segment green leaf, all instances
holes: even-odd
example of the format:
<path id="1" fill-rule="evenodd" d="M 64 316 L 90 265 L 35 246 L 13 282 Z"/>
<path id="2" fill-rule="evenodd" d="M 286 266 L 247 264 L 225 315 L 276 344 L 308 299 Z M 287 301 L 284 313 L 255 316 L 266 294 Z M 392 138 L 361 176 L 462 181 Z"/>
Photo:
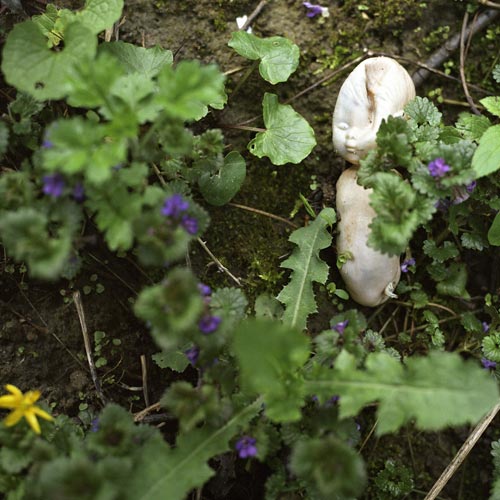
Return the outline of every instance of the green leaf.
<path id="1" fill-rule="evenodd" d="M 476 173 L 476 179 L 490 174 L 500 169 L 500 125 L 494 125 L 484 132 L 480 140 L 479 145 L 476 150 L 472 159 L 472 167 Z"/>
<path id="2" fill-rule="evenodd" d="M 38 25 L 31 21 L 26 21 L 15 26 L 9 34 L 4 46 L 3 53 L 2 70 L 8 83 L 40 100 L 59 99 L 64 98 L 69 89 L 66 77 L 71 67 L 82 59 L 93 58 L 96 52 L 97 40 L 94 34 L 85 26 L 76 22 L 68 25 L 65 31 L 64 48 L 59 51 L 54 51 L 47 47 L 47 40 Z"/>
<path id="3" fill-rule="evenodd" d="M 490 113 L 498 117 L 500 117 L 500 97 L 495 97 L 492 96 L 481 99 L 480 102 Z"/>
<path id="4" fill-rule="evenodd" d="M 446 270 L 446 274 L 444 278 L 438 282 L 436 288 L 438 293 L 442 295 L 446 295 L 468 299 L 470 296 L 466 289 L 467 279 L 467 270 L 465 264 L 461 263 L 452 263 Z"/>
<path id="5" fill-rule="evenodd" d="M 426 255 L 430 256 L 433 260 L 441 263 L 458 256 L 459 252 L 456 246 L 453 242 L 449 241 L 445 241 L 441 247 L 437 247 L 435 241 L 431 240 L 425 240 L 423 246 L 423 250 Z"/>
<path id="6" fill-rule="evenodd" d="M 427 124 L 436 126 L 440 124 L 442 115 L 433 103 L 427 98 L 417 97 L 408 103 L 405 108 L 405 114 L 419 125 L 423 124 Z"/>
<path id="7" fill-rule="evenodd" d="M 484 356 L 491 361 L 495 362 L 500 363 L 500 332 L 492 332 L 487 336 L 483 338 L 482 343 L 482 351 Z"/>
<path id="8" fill-rule="evenodd" d="M 478 141 L 486 131 L 491 125 L 489 118 L 483 115 L 476 115 L 469 113 L 464 112 L 460 113 L 458 121 L 455 125 L 457 129 L 461 132 L 463 136 L 467 139 Z"/>
<path id="9" fill-rule="evenodd" d="M 112 27 L 115 22 L 119 20 L 123 9 L 124 0 L 86 0 L 84 8 L 80 11 L 75 13 L 65 11 L 65 14 L 69 20 L 75 20 L 88 28 L 93 34 L 97 34 L 104 30 Z"/>
<path id="10" fill-rule="evenodd" d="M 357 498 L 363 491 L 367 480 L 364 464 L 360 455 L 351 447 L 341 441 L 332 434 L 321 437 L 300 440 L 293 449 L 290 461 L 290 468 L 294 474 L 306 481 L 313 481 L 324 499 Z"/>
<path id="11" fill-rule="evenodd" d="M 47 279 L 54 279 L 58 277 L 69 257 L 71 246 L 71 237 L 69 231 L 62 228 L 58 237 L 51 237 L 48 227 L 49 221 L 46 215 L 35 209 L 23 207 L 16 211 L 3 213 L 0 219 L 0 231 L 2 242 L 6 249 L 17 261 L 26 261 L 31 275 L 38 278 Z"/>
<path id="12" fill-rule="evenodd" d="M 500 246 L 500 213 L 497 213 L 489 229 L 487 237 L 488 237 L 488 241 L 491 245 Z"/>
<path id="13" fill-rule="evenodd" d="M 242 386 L 248 391 L 252 391 L 262 395 L 264 399 L 266 415 L 271 419 L 278 422 L 294 421 L 300 419 L 301 414 L 300 409 L 304 403 L 304 395 L 303 380 L 298 371 L 308 359 L 310 347 L 308 338 L 298 329 L 276 322 L 260 319 L 252 319 L 241 323 L 234 334 L 233 343 L 233 349 L 240 365 L 240 377 Z"/>
<path id="14" fill-rule="evenodd" d="M 128 43 L 120 41 L 103 43 L 99 47 L 99 52 L 104 52 L 111 53 L 117 60 L 121 62 L 127 73 L 131 74 L 138 73 L 149 78 L 155 77 L 165 65 L 171 65 L 173 61 L 173 53 L 169 50 L 165 50 L 158 46 L 147 48 L 141 47 Z"/>
<path id="15" fill-rule="evenodd" d="M 251 153 L 260 158 L 267 155 L 274 165 L 282 165 L 289 162 L 296 164 L 301 162 L 312 150 L 316 144 L 314 131 L 307 121 L 289 105 L 283 105 L 279 104 L 277 96 L 266 92 L 263 101 L 263 114 L 266 131 L 258 133 L 252 141 L 248 144 L 248 148 Z"/>
<path id="16" fill-rule="evenodd" d="M 224 76 L 215 65 L 201 66 L 199 62 L 195 60 L 182 61 L 174 68 L 169 65 L 164 65 L 158 75 L 158 82 L 159 90 L 154 102 L 163 106 L 166 113 L 171 117 L 186 120 L 200 120 L 207 112 L 207 106 L 215 102 L 220 102 L 221 97 L 224 93 Z"/>
<path id="17" fill-rule="evenodd" d="M 450 426 L 477 422 L 498 400 L 499 396 L 496 382 L 472 360 L 464 361 L 458 354 L 445 352 L 431 351 L 427 357 L 407 357 L 404 366 L 396 359 L 385 353 L 372 353 L 367 356 L 365 370 L 358 369 L 355 357 L 344 350 L 337 359 L 333 370 L 323 367 L 315 374 L 318 379 L 307 382 L 308 391 L 313 394 L 321 394 L 325 399 L 334 394 L 340 395 L 340 418 L 355 416 L 367 403 L 378 401 L 378 426 L 376 432 L 380 435 L 392 432 L 414 419 L 417 427 L 421 429 L 436 430 Z"/>
<path id="18" fill-rule="evenodd" d="M 267 81 L 273 84 L 286 81 L 289 77 L 298 67 L 300 51 L 299 47 L 286 38 L 277 36 L 262 39 L 252 34 L 242 31 L 232 32 L 231 40 L 228 43 L 237 53 L 251 60 L 256 60 L 260 59 L 259 70 L 262 77 Z"/>
<path id="19" fill-rule="evenodd" d="M 175 448 L 170 448 L 166 442 L 161 439 L 157 439 L 148 446 L 142 447 L 138 453 L 138 466 L 134 468 L 133 480 L 127 490 L 126 500 L 184 500 L 190 491 L 203 485 L 214 473 L 207 463 L 211 458 L 229 450 L 228 441 L 238 434 L 241 428 L 257 415 L 262 404 L 262 400 L 257 400 L 252 404 L 242 409 L 218 429 L 202 428 L 192 430 L 186 434 L 181 434 L 177 439 Z"/>
<path id="20" fill-rule="evenodd" d="M 500 83 L 500 64 L 497 64 L 493 70 L 492 74 L 493 78 L 496 82 Z"/>
<path id="21" fill-rule="evenodd" d="M 9 141 L 9 130 L 5 122 L 1 121 L 0 122 L 0 158 L 6 153 Z"/>
<path id="22" fill-rule="evenodd" d="M 224 158 L 224 162 L 216 174 L 212 175 L 208 172 L 203 173 L 200 177 L 198 183 L 201 192 L 206 201 L 215 206 L 221 206 L 227 203 L 234 197 L 241 187 L 246 177 L 246 166 L 245 161 L 241 155 L 236 151 L 232 151 Z"/>
<path id="23" fill-rule="evenodd" d="M 331 245 L 332 238 L 326 229 L 336 221 L 335 211 L 331 208 L 325 208 L 320 212 L 315 220 L 306 227 L 295 230 L 290 236 L 289 241 L 299 246 L 294 250 L 291 256 L 282 263 L 280 266 L 292 270 L 290 281 L 282 290 L 277 298 L 286 308 L 283 317 L 284 323 L 304 330 L 309 315 L 317 311 L 313 288 L 313 282 L 325 284 L 328 276 L 328 265 L 319 258 L 319 251 Z"/>

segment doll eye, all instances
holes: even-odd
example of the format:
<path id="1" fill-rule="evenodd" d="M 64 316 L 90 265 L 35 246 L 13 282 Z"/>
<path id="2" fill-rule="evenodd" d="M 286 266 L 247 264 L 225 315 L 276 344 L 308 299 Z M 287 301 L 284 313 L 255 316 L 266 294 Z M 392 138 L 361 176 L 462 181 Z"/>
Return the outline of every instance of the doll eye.
<path id="1" fill-rule="evenodd" d="M 337 128 L 339 128 L 341 130 L 345 130 L 349 129 L 349 125 L 348 124 L 344 122 L 339 122 L 341 123 L 337 124 Z"/>

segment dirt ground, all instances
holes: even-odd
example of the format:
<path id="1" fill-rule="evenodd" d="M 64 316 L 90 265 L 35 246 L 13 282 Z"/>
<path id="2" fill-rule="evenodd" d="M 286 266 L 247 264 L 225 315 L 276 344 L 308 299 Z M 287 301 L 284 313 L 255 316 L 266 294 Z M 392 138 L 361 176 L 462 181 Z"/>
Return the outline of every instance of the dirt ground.
<path id="1" fill-rule="evenodd" d="M 343 72 L 321 84 L 317 84 L 337 68 L 366 50 L 406 58 L 414 63 L 403 63 L 411 73 L 419 67 L 413 62 L 426 60 L 431 52 L 460 30 L 464 8 L 460 1 L 371 0 L 361 3 L 355 0 L 332 0 L 321 2 L 330 8 L 329 18 L 307 18 L 301 0 L 270 0 L 251 25 L 258 36 L 286 35 L 301 48 L 300 66 L 288 82 L 271 87 L 254 72 L 230 99 L 228 107 L 211 126 L 223 128 L 227 143 L 245 155 L 249 176 L 233 202 L 288 218 L 300 193 L 309 198 L 313 206 L 333 206 L 334 184 L 345 163 L 334 154 L 331 138 L 331 116 L 339 87 L 348 72 Z M 144 325 L 134 317 L 130 306 L 140 289 L 156 278 L 137 266 L 133 254 L 119 257 L 107 251 L 90 221 L 85 232 L 91 242 L 82 272 L 73 280 L 49 284 L 29 279 L 25 268 L 4 257 L 0 263 L 0 384 L 11 383 L 24 388 L 40 388 L 55 412 L 63 412 L 87 424 L 101 407 L 88 370 L 79 319 L 71 294 L 81 291 L 88 331 L 106 333 L 96 353 L 104 360 L 98 370 L 106 397 L 135 412 L 146 407 L 142 391 L 141 355 L 146 356 L 150 403 L 158 401 L 165 387 L 179 375 L 156 367 L 150 356 L 158 351 Z M 226 45 L 232 31 L 237 30 L 236 17 L 252 13 L 259 1 L 237 0 L 126 0 L 123 22 L 119 30 L 119 39 L 150 47 L 156 45 L 173 50 L 176 61 L 189 58 L 216 63 L 228 73 L 228 89 L 233 90 L 244 73 L 245 61 Z M 277 294 L 286 278 L 279 268 L 280 259 L 289 251 L 287 225 L 234 206 L 210 208 L 212 223 L 205 237 L 209 248 L 242 282 L 250 299 L 263 290 Z M 422 433 L 410 428 L 379 440 L 368 436 L 374 421 L 369 412 L 361 417 L 362 440 L 367 439 L 363 453 L 372 477 L 389 457 L 403 462 L 414 471 L 416 491 L 406 498 L 423 498 L 468 434 L 469 428 L 457 429 L 439 433 Z M 266 159 L 259 160 L 248 153 L 245 146 L 252 134 L 228 128 L 260 114 L 260 96 L 267 90 L 278 94 L 281 102 L 288 100 L 313 125 L 318 145 L 301 165 L 274 166 Z M 446 499 L 480 499 L 488 497 L 491 462 L 489 452 L 490 441 L 500 437 L 499 427 L 492 426 L 439 498 Z M 263 485 L 269 470 L 257 463 L 249 470 L 227 471 L 222 460 L 217 466 L 220 474 L 205 487 L 203 498 L 234 499 L 263 499 Z M 500 48 L 497 24 L 489 40 L 482 32 L 473 39 L 468 57 L 467 74 L 470 81 L 480 82 L 488 91 L 488 84 L 484 80 Z M 201 280 L 214 286 L 234 286 L 229 277 L 219 272 L 211 259 L 199 246 L 193 246 L 190 259 Z M 418 96 L 440 95 L 446 100 L 465 101 L 459 82 L 433 75 L 417 91 Z M 313 329 L 325 328 L 334 310 L 331 304 L 323 304 L 313 323 Z M 465 107 L 438 103 L 450 120 Z M 456 53 L 447 60 L 448 67 L 438 68 L 457 76 L 458 60 Z M 301 225 L 307 215 L 301 210 L 294 221 Z M 82 2 L 60 2 L 66 6 L 80 7 Z M 12 22 L 14 15 L 7 13 L 2 23 Z M 334 252 L 326 253 L 326 259 L 335 262 Z M 372 498 L 369 489 L 364 498 Z"/>

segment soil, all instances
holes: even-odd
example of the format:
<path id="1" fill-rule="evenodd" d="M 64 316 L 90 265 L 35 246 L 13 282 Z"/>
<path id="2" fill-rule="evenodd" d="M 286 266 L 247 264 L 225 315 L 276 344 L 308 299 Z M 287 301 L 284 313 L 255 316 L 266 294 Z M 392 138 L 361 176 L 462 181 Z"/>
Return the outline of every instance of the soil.
<path id="1" fill-rule="evenodd" d="M 331 138 L 331 116 L 340 84 L 348 73 L 342 72 L 321 85 L 316 84 L 339 66 L 368 50 L 421 62 L 451 34 L 459 32 L 465 7 L 460 1 L 368 0 L 363 3 L 353 0 L 329 0 L 321 3 L 329 7 L 330 17 L 309 19 L 301 1 L 270 0 L 251 25 L 257 36 L 287 36 L 301 48 L 301 63 L 288 82 L 274 87 L 266 83 L 254 72 L 230 98 L 228 107 L 211 126 L 223 128 L 227 143 L 246 157 L 248 172 L 246 183 L 232 202 L 288 218 L 302 192 L 315 207 L 334 206 L 334 184 L 345 163 L 334 154 Z M 157 402 L 165 388 L 178 374 L 157 368 L 150 356 L 158 351 L 144 325 L 132 314 L 131 305 L 139 290 L 155 278 L 139 267 L 132 254 L 121 258 L 107 251 L 90 223 L 85 232 L 91 242 L 82 272 L 74 279 L 49 284 L 29 279 L 25 267 L 4 258 L 1 264 L 0 287 L 0 359 L 0 385 L 11 383 L 23 388 L 39 388 L 53 408 L 87 424 L 101 407 L 87 365 L 80 322 L 71 296 L 77 290 L 81 292 L 88 332 L 106 332 L 99 355 L 106 362 L 97 369 L 105 397 L 135 412 L 145 407 L 142 389 L 141 354 L 146 358 L 150 402 Z M 228 75 L 228 90 L 235 89 L 248 64 L 226 45 L 232 32 L 236 30 L 236 17 L 251 13 L 259 2 L 246 0 L 127 0 L 118 38 L 148 47 L 156 45 L 173 50 L 176 60 L 194 58 L 217 63 Z M 205 237 L 209 248 L 233 274 L 243 279 L 244 290 L 251 300 L 260 292 L 278 293 L 287 278 L 278 265 L 291 249 L 287 241 L 291 229 L 279 221 L 233 206 L 210 208 L 212 223 Z M 398 434 L 378 439 L 368 436 L 374 420 L 369 412 L 361 417 L 363 453 L 372 478 L 389 457 L 404 464 L 414 472 L 415 490 L 406 498 L 423 498 L 470 432 L 465 428 L 427 434 L 408 427 Z M 260 100 L 265 91 L 277 93 L 281 102 L 288 100 L 314 127 L 318 144 L 311 155 L 300 165 L 273 166 L 268 160 L 255 158 L 245 150 L 252 133 L 228 128 L 260 115 Z M 444 499 L 487 499 L 491 468 L 490 442 L 499 437 L 499 426 L 491 426 L 439 498 Z M 235 470 L 222 459 L 215 464 L 219 473 L 204 489 L 202 498 L 235 499 L 263 499 L 263 484 L 269 472 L 266 467 L 255 463 L 250 470 Z M 467 74 L 470 81 L 480 82 L 488 90 L 487 76 L 499 51 L 499 37 L 481 35 L 474 37 L 468 57 Z M 234 285 L 230 277 L 221 272 L 202 248 L 193 244 L 189 260 L 202 281 L 216 287 Z M 416 93 L 464 101 L 459 82 L 432 75 Z M 325 301 L 312 321 L 312 334 L 328 326 L 328 321 L 339 304 Z M 438 104 L 450 120 L 466 107 Z M 442 69 L 458 75 L 458 55 L 453 55 Z M 372 321 L 384 324 L 391 312 L 388 308 Z M 308 216 L 302 208 L 293 220 L 301 226 Z M 324 255 L 335 270 L 333 249 Z M 3 23 L 14 22 L 15 15 L 7 12 Z M 80 2 L 60 2 L 61 6 L 80 7 Z M 418 65 L 405 64 L 411 74 Z M 363 498 L 374 498 L 370 487 Z M 492 34 L 498 34 L 498 27 L 491 26 Z M 332 270 L 334 282 L 342 282 Z M 36 2 L 24 2 L 35 9 Z"/>

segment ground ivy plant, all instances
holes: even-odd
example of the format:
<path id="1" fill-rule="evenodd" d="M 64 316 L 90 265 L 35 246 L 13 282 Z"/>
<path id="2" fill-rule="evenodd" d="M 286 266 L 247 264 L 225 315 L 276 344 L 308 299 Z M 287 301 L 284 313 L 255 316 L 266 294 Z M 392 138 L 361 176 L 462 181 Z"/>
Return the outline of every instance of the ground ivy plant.
<path id="1" fill-rule="evenodd" d="M 252 307 L 242 290 L 228 287 L 212 290 L 180 263 L 193 239 L 209 229 L 209 206 L 229 203 L 245 181 L 246 163 L 238 151 L 227 151 L 221 130 L 207 127 L 203 118 L 223 108 L 227 99 L 224 76 L 216 65 L 188 59 L 174 63 L 170 50 L 144 48 L 123 42 L 98 42 L 97 35 L 120 18 L 123 1 L 87 0 L 85 8 L 76 13 L 49 5 L 45 13 L 15 26 L 3 48 L 2 70 L 6 81 L 18 91 L 0 125 L 0 153 L 16 158 L 15 168 L 4 169 L 0 178 L 0 235 L 8 256 L 27 265 L 33 278 L 52 279 L 75 276 L 86 253 L 83 224 L 94 224 L 111 251 L 133 251 L 141 263 L 154 269 L 159 280 L 141 291 L 133 307 L 161 351 L 155 357 L 159 365 L 184 373 L 188 366 L 196 370 L 198 383 L 185 376 L 167 386 L 159 404 L 179 425 L 174 443 L 168 443 L 158 428 L 136 423 L 126 409 L 109 403 L 89 426 L 81 426 L 62 414 L 53 418 L 37 397 L 9 385 L 10 395 L 0 396 L 0 407 L 12 411 L 0 427 L 0 491 L 10 498 L 63 498 L 181 499 L 213 477 L 213 460 L 226 453 L 234 459 L 267 461 L 272 472 L 266 484 L 267 498 L 276 498 L 280 492 L 295 491 L 308 498 L 351 498 L 361 494 L 367 481 L 364 462 L 355 448 L 360 436 L 354 419 L 367 404 L 377 404 L 377 435 L 393 432 L 412 422 L 419 429 L 435 430 L 478 421 L 498 400 L 497 382 L 473 359 L 465 360 L 457 353 L 444 352 L 437 316 L 426 313 L 426 333 L 437 347 L 426 356 L 401 356 L 367 321 L 362 311 L 340 308 L 328 327 L 313 338 L 307 334 L 309 317 L 317 311 L 316 294 L 320 285 L 340 290 L 328 283 L 329 267 L 319 253 L 331 245 L 336 212 L 328 206 L 313 216 L 310 224 L 291 233 L 292 253 L 280 266 L 291 271 L 289 281 L 276 298 L 263 294 Z M 473 180 L 482 176 L 473 158 L 491 149 L 490 124 L 465 114 L 455 128 L 442 126 L 438 110 L 426 99 L 416 99 L 406 110 L 408 120 L 391 118 L 379 129 L 378 148 L 361 164 L 361 182 L 374 188 L 372 201 L 379 217 L 373 222 L 371 242 L 381 250 L 394 253 L 404 252 L 413 233 L 439 211 L 438 202 L 449 205 L 451 233 L 472 247 L 482 244 L 481 221 L 466 222 L 461 202 L 478 202 L 492 211 L 498 201 L 486 187 L 471 194 Z M 263 125 L 248 145 L 249 152 L 277 164 L 300 163 L 316 145 L 312 128 L 290 105 L 280 104 L 278 94 L 263 94 Z M 238 31 L 228 44 L 242 56 L 259 62 L 260 75 L 272 85 L 286 80 L 298 65 L 299 48 L 281 36 L 264 39 Z M 464 296 L 463 271 L 451 240 L 427 242 L 428 271 L 444 294 Z M 497 349 L 498 303 L 490 300 L 491 331 L 482 344 L 486 355 Z M 428 302 L 418 284 L 406 282 L 416 309 Z M 463 327 L 474 333 L 483 326 L 474 316 L 463 316 Z M 391 171 L 397 166 L 404 170 L 406 178 Z M 412 271 L 416 263 L 408 260 L 405 271 Z M 381 490 L 390 481 L 381 475 Z M 396 473 L 389 463 L 385 476 Z"/>

